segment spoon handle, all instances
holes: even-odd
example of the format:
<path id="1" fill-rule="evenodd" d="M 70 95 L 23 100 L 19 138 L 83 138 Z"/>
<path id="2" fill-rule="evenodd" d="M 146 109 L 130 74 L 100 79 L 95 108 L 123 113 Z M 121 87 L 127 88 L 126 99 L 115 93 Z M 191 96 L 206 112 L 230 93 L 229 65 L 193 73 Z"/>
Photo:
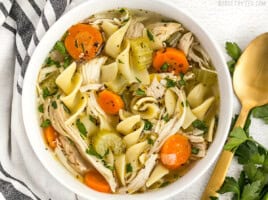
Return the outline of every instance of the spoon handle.
<path id="1" fill-rule="evenodd" d="M 225 179 L 227 172 L 232 160 L 234 153 L 230 151 L 224 150 L 223 150 L 216 165 L 208 183 L 202 196 L 202 200 L 210 200 L 210 197 L 217 197 L 218 195 L 217 191 L 219 190 Z M 242 108 L 238 118 L 236 122 L 235 127 L 244 127 L 246 120 L 250 110 L 252 107 L 248 105 L 246 106 L 242 106 Z"/>

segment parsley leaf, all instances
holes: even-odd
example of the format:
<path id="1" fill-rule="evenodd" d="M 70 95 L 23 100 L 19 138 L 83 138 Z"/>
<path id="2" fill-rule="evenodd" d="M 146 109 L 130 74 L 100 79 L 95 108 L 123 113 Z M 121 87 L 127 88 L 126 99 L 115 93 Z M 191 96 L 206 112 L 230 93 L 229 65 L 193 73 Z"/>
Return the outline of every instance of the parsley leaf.
<path id="1" fill-rule="evenodd" d="M 259 118 L 263 120 L 267 125 L 268 123 L 268 104 L 266 105 L 254 108 L 252 111 L 252 112 L 254 118 Z"/>
<path id="2" fill-rule="evenodd" d="M 164 182 L 160 185 L 160 188 L 164 187 L 170 184 L 170 182 L 168 181 Z"/>
<path id="3" fill-rule="evenodd" d="M 146 120 L 144 120 L 144 124 L 145 122 L 144 126 L 144 130 L 151 130 L 153 126 L 153 125 L 150 121 Z"/>
<path id="4" fill-rule="evenodd" d="M 144 96 L 146 94 L 145 91 L 139 88 L 136 90 L 136 95 L 140 96 Z"/>
<path id="5" fill-rule="evenodd" d="M 233 60 L 237 61 L 241 54 L 241 50 L 238 45 L 234 42 L 226 42 L 225 47 L 226 50 L 228 54 Z"/>
<path id="6" fill-rule="evenodd" d="M 152 33 L 148 30 L 147 31 L 147 35 L 150 41 L 154 41 L 154 37 Z"/>
<path id="7" fill-rule="evenodd" d="M 235 193 L 234 194 L 239 197 L 240 195 L 240 188 L 238 182 L 232 177 L 226 177 L 224 182 L 219 191 L 216 191 L 221 194 L 229 192 Z"/>
<path id="8" fill-rule="evenodd" d="M 81 134 L 82 137 L 86 137 L 87 135 L 87 131 L 85 125 L 79 120 L 81 119 L 77 119 L 76 121 L 76 125 L 78 129 Z"/>
<path id="9" fill-rule="evenodd" d="M 199 130 L 203 130 L 205 132 L 209 131 L 208 130 L 208 128 L 206 124 L 204 124 L 206 123 L 202 121 L 197 119 L 198 120 L 196 120 L 192 123 L 193 127 L 199 129 Z"/>
<path id="10" fill-rule="evenodd" d="M 180 80 L 178 81 L 178 85 L 181 86 L 185 86 L 186 85 L 186 81 L 184 79 L 184 74 L 182 73 L 180 73 Z"/>
<path id="11" fill-rule="evenodd" d="M 126 165 L 126 172 L 129 173 L 133 171 L 132 165 L 129 163 Z"/>
<path id="12" fill-rule="evenodd" d="M 200 149 L 196 147 L 192 147 L 191 152 L 192 154 L 197 155 L 199 153 Z"/>
<path id="13" fill-rule="evenodd" d="M 169 67 L 170 66 L 166 63 L 165 63 L 161 66 L 160 70 L 161 68 L 161 71 L 167 71 Z"/>
<path id="14" fill-rule="evenodd" d="M 210 200 L 219 200 L 218 197 L 216 197 L 210 196 Z"/>
<path id="15" fill-rule="evenodd" d="M 46 128 L 50 126 L 51 125 L 51 121 L 48 119 L 47 119 L 43 121 L 40 126 L 43 128 Z"/>
<path id="16" fill-rule="evenodd" d="M 43 94 L 42 95 L 44 99 L 48 97 L 48 96 L 52 96 L 51 95 L 48 88 L 46 86 L 43 90 Z"/>
<path id="17" fill-rule="evenodd" d="M 44 109 L 43 104 L 41 104 L 38 106 L 38 110 L 40 113 L 44 113 Z"/>
<path id="18" fill-rule="evenodd" d="M 245 132 L 242 128 L 238 127 L 239 128 L 232 129 L 234 130 L 230 133 L 228 142 L 227 143 L 224 147 L 225 150 L 234 151 L 235 151 L 239 146 L 240 145 L 249 139 Z"/>
<path id="19" fill-rule="evenodd" d="M 168 112 L 166 115 L 161 118 L 166 122 L 170 121 L 169 120 L 169 117 Z"/>
<path id="20" fill-rule="evenodd" d="M 55 65 L 56 67 L 60 67 L 60 63 L 59 62 L 54 60 L 50 57 L 48 57 L 45 62 L 47 66 Z"/>
<path id="21" fill-rule="evenodd" d="M 251 184 L 247 184 L 244 188 L 243 191 L 241 198 L 243 200 L 256 200 L 260 199 L 258 198 L 259 196 L 261 183 L 260 181 L 256 181 Z"/>
<path id="22" fill-rule="evenodd" d="M 139 78 L 135 77 L 138 82 L 141 83 L 142 82 Z"/>
<path id="23" fill-rule="evenodd" d="M 154 140 L 150 138 L 147 138 L 147 143 L 151 145 L 155 144 L 154 143 Z"/>
<path id="24" fill-rule="evenodd" d="M 89 119 L 92 123 L 97 124 L 97 119 L 95 118 L 91 115 L 89 115 Z"/>
<path id="25" fill-rule="evenodd" d="M 166 87 L 168 88 L 175 87 L 176 86 L 176 82 L 174 80 L 167 78 L 165 78 L 166 82 Z"/>
<path id="26" fill-rule="evenodd" d="M 54 50 L 56 50 L 60 52 L 61 54 L 65 55 L 67 51 L 66 50 L 64 43 L 61 41 L 57 41 L 54 47 Z"/>
<path id="27" fill-rule="evenodd" d="M 52 107 L 55 109 L 57 109 L 57 105 L 56 101 L 52 101 Z"/>
<path id="28" fill-rule="evenodd" d="M 86 153 L 90 155 L 92 155 L 100 159 L 104 158 L 103 157 L 95 151 L 95 150 L 91 144 L 88 148 L 87 150 L 86 148 Z"/>
<path id="29" fill-rule="evenodd" d="M 230 74 L 233 75 L 236 62 L 235 60 L 231 60 L 227 62 L 227 63 L 229 70 Z"/>

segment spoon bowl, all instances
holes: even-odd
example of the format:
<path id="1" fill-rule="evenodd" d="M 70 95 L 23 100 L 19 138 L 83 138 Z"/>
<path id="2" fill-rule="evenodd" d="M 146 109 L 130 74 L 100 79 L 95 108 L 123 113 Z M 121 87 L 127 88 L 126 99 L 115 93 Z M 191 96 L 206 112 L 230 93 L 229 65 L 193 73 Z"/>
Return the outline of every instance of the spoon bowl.
<path id="1" fill-rule="evenodd" d="M 268 95 L 268 33 L 264 33 L 251 42 L 237 62 L 235 69 L 233 80 L 234 89 L 237 96 L 240 100 L 242 104 L 250 105 L 252 107 L 259 106 L 264 104 L 268 102 Z"/>

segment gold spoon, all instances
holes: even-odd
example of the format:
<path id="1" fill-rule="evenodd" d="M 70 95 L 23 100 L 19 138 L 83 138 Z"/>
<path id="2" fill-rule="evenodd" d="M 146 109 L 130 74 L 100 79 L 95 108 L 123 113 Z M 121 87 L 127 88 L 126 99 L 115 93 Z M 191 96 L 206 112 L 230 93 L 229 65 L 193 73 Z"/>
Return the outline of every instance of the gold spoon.
<path id="1" fill-rule="evenodd" d="M 234 90 L 241 103 L 242 107 L 240 114 L 236 122 L 235 127 L 244 127 L 246 120 L 250 110 L 255 107 L 263 105 L 268 103 L 268 33 L 264 33 L 252 41 L 241 56 L 238 61 L 235 68 L 233 79 L 233 84 Z M 229 151 L 223 150 L 215 167 L 211 177 L 206 187 L 201 200 L 209 200 L 211 196 L 218 196 L 217 192 L 223 183 L 229 166 L 232 160 L 234 154 Z"/>

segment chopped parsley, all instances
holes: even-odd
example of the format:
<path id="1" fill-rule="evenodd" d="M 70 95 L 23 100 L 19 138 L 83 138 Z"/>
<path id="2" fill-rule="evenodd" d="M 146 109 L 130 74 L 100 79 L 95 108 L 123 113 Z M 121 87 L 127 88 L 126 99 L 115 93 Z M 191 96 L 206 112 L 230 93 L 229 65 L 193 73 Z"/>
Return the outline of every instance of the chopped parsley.
<path id="1" fill-rule="evenodd" d="M 78 129 L 81 134 L 82 137 L 86 137 L 87 135 L 87 131 L 85 125 L 79 120 L 81 119 L 77 119 L 76 121 L 76 125 Z"/>
<path id="2" fill-rule="evenodd" d="M 43 91 L 42 95 L 44 99 L 47 98 L 47 97 L 53 95 L 51 94 L 50 93 L 50 92 L 48 88 L 46 86 L 44 89 L 43 87 Z"/>
<path id="3" fill-rule="evenodd" d="M 147 35 L 150 41 L 154 41 L 154 37 L 152 33 L 148 30 L 147 31 Z"/>
<path id="4" fill-rule="evenodd" d="M 144 126 L 144 130 L 151 130 L 153 126 L 153 124 L 148 120 L 144 120 L 144 124 L 145 122 Z"/>
<path id="5" fill-rule="evenodd" d="M 170 121 L 169 120 L 169 117 L 168 112 L 166 115 L 161 118 L 166 122 Z"/>
<path id="6" fill-rule="evenodd" d="M 142 82 L 139 78 L 135 77 L 138 82 L 141 83 Z"/>
<path id="7" fill-rule="evenodd" d="M 237 61 L 241 55 L 242 52 L 241 51 L 240 47 L 234 42 L 226 42 L 225 47 L 226 50 L 228 55 L 231 57 L 231 60 L 228 61 L 227 64 L 231 75 L 233 75 L 234 69 Z"/>
<path id="8" fill-rule="evenodd" d="M 168 181 L 164 182 L 160 185 L 160 188 L 164 187 L 170 184 L 170 182 Z"/>
<path id="9" fill-rule="evenodd" d="M 197 155 L 199 153 L 200 149 L 195 147 L 192 147 L 191 152 L 192 154 Z"/>
<path id="10" fill-rule="evenodd" d="M 38 106 L 38 110 L 40 113 L 44 113 L 44 109 L 43 104 L 41 104 Z"/>
<path id="11" fill-rule="evenodd" d="M 48 119 L 47 119 L 43 121 L 40 126 L 43 128 L 46 128 L 50 126 L 51 125 L 51 121 Z"/>
<path id="12" fill-rule="evenodd" d="M 45 62 L 47 66 L 50 66 L 55 65 L 56 67 L 60 67 L 60 63 L 59 62 L 54 60 L 50 57 L 48 57 Z"/>
<path id="13" fill-rule="evenodd" d="M 139 88 L 136 90 L 136 95 L 140 96 L 144 96 L 146 94 L 145 91 Z"/>
<path id="14" fill-rule="evenodd" d="M 97 124 L 97 122 L 96 118 L 95 118 L 91 115 L 89 115 L 89 119 L 92 123 Z"/>
<path id="15" fill-rule="evenodd" d="M 155 144 L 154 143 L 154 140 L 150 138 L 147 138 L 147 143 L 151 145 Z"/>
<path id="16" fill-rule="evenodd" d="M 103 157 L 95 151 L 95 150 L 91 144 L 86 150 L 86 153 L 90 155 L 92 155 L 100 159 L 104 158 Z"/>
<path id="17" fill-rule="evenodd" d="M 167 71 L 169 67 L 170 66 L 166 63 L 165 63 L 161 66 L 160 70 L 161 68 L 161 71 Z"/>
<path id="18" fill-rule="evenodd" d="M 52 107 L 55 109 L 57 109 L 57 105 L 56 101 L 52 101 Z"/>
<path id="19" fill-rule="evenodd" d="M 166 82 L 166 87 L 168 88 L 175 87 L 176 86 L 176 82 L 174 80 L 167 78 L 165 78 Z"/>
<path id="20" fill-rule="evenodd" d="M 118 59 L 118 61 L 120 64 L 124 64 L 124 62 L 122 60 Z"/>
<path id="21" fill-rule="evenodd" d="M 180 80 L 178 81 L 178 85 L 181 86 L 185 86 L 186 85 L 186 81 L 184 79 L 184 74 L 182 73 L 180 73 Z"/>
<path id="22" fill-rule="evenodd" d="M 63 65 L 64 69 L 66 68 L 71 64 L 72 60 L 70 56 L 66 56 L 64 59 Z"/>
<path id="23" fill-rule="evenodd" d="M 54 47 L 54 50 L 56 50 L 60 52 L 61 54 L 65 55 L 67 53 L 64 43 L 61 41 L 57 41 Z"/>
<path id="24" fill-rule="evenodd" d="M 126 165 L 126 172 L 129 173 L 133 171 L 132 165 L 129 163 Z"/>
<path id="25" fill-rule="evenodd" d="M 209 131 L 208 130 L 208 128 L 204 121 L 198 120 L 199 119 L 196 120 L 192 123 L 193 127 L 199 129 L 199 130 L 203 130 L 205 132 Z"/>
<path id="26" fill-rule="evenodd" d="M 69 114 L 71 113 L 70 109 L 63 103 L 62 103 L 64 111 Z"/>

